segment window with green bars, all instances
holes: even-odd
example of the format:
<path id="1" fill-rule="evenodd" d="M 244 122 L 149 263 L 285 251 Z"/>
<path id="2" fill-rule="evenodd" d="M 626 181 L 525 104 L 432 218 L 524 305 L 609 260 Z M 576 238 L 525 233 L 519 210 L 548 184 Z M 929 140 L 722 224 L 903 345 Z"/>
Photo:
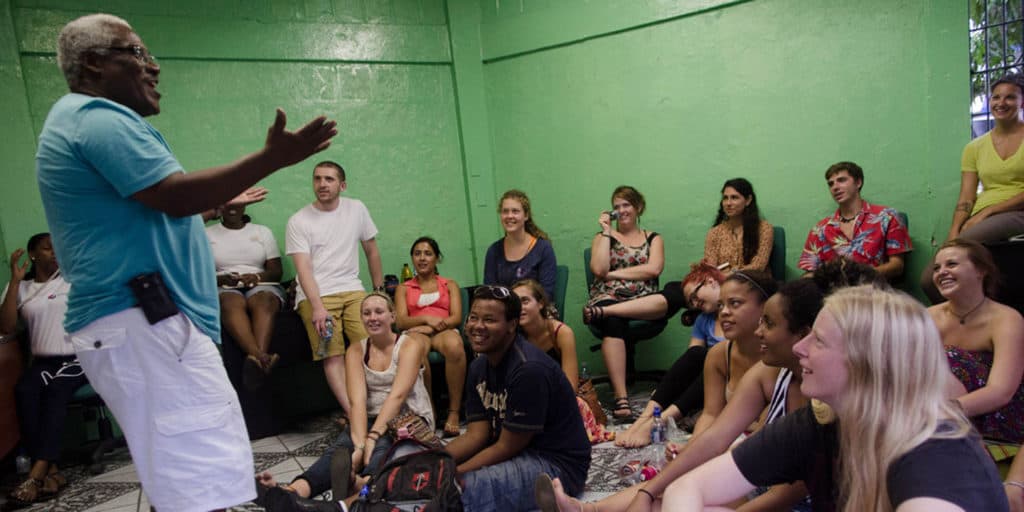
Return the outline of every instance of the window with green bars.
<path id="1" fill-rule="evenodd" d="M 1024 0 L 968 0 L 969 9 L 971 103 L 972 137 L 981 136 L 993 126 L 988 103 L 990 84 L 1007 73 L 1021 73 L 1024 69 L 1022 50 L 1024 46 Z"/>

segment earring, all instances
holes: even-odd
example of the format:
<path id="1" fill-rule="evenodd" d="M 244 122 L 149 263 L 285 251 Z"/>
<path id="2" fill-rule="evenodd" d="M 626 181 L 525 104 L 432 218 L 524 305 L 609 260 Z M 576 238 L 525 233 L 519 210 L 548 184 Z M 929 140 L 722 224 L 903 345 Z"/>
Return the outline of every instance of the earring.
<path id="1" fill-rule="evenodd" d="M 32 261 L 34 261 L 37 259 L 34 257 L 30 257 L 31 262 Z"/>

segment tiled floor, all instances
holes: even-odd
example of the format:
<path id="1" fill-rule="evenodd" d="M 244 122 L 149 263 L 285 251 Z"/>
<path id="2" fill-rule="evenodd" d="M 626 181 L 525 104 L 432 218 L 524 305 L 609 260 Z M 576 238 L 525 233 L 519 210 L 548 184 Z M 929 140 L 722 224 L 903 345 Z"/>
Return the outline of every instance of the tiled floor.
<path id="1" fill-rule="evenodd" d="M 128 452 L 122 448 L 110 454 L 105 472 L 96 476 L 90 475 L 82 465 L 64 469 L 70 485 L 55 498 L 21 510 L 28 512 L 145 512 L 149 510 L 149 504 L 141 488 Z M 286 433 L 258 440 L 252 442 L 256 472 L 268 470 L 281 482 L 289 481 L 314 462 L 339 432 L 332 416 L 324 416 L 300 423 Z M 595 499 L 619 490 L 618 468 L 627 452 L 608 443 L 594 446 L 591 467 L 584 498 Z M 17 482 L 12 475 L 0 488 L 0 496 L 6 496 Z M 232 507 L 231 511 L 262 511 L 261 507 L 250 503 Z M 645 396 L 641 394 L 633 400 L 634 408 L 643 407 Z M 0 510 L 11 510 L 11 506 L 0 497 Z"/>

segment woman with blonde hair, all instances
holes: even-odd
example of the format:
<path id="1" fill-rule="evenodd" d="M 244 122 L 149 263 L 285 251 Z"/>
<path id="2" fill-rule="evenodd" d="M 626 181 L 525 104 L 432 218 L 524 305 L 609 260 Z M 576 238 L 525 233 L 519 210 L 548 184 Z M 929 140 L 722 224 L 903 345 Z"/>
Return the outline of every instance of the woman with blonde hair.
<path id="1" fill-rule="evenodd" d="M 839 290 L 827 299 L 810 334 L 793 347 L 804 373 L 800 391 L 816 402 L 767 426 L 731 452 L 715 458 L 670 485 L 664 493 L 664 510 L 699 510 L 728 504 L 759 486 L 801 480 L 807 484 L 815 510 L 929 512 L 972 510 L 999 511 L 1009 509 L 998 472 L 960 408 L 947 398 L 946 387 L 934 385 L 947 377 L 949 371 L 936 328 L 925 308 L 904 293 L 861 286 Z M 950 478 L 951 467 L 957 468 L 956 478 Z"/>
<path id="2" fill-rule="evenodd" d="M 547 234 L 538 227 L 533 217 L 530 200 L 524 192 L 514 189 L 505 192 L 500 198 L 498 212 L 505 234 L 502 238 L 494 242 L 488 249 L 485 257 L 484 274 L 484 284 L 510 286 L 516 281 L 528 278 L 535 279 L 541 283 L 549 297 L 555 297 L 556 265 L 556 258 Z"/>

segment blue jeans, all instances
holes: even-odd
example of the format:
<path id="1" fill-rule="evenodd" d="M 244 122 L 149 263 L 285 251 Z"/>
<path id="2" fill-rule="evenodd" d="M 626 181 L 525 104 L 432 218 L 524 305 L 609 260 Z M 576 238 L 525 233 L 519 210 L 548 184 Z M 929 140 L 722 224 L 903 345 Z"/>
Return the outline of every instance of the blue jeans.
<path id="1" fill-rule="evenodd" d="M 336 439 L 321 457 L 304 472 L 294 480 L 303 479 L 307 481 L 311 489 L 311 498 L 331 489 L 330 461 L 337 448 L 344 446 L 352 450 L 354 446 L 350 434 L 350 429 L 346 429 Z M 388 452 L 393 444 L 393 440 L 390 435 L 382 435 L 376 442 L 368 465 L 364 467 L 360 474 L 365 476 L 375 473 L 382 465 Z M 334 499 L 339 500 L 347 497 L 334 497 Z"/>
<path id="2" fill-rule="evenodd" d="M 534 496 L 534 487 L 537 476 L 545 472 L 553 478 L 562 476 L 558 466 L 532 453 L 525 452 L 506 461 L 470 472 L 464 475 L 462 485 L 463 490 L 462 501 L 466 512 L 491 511 L 528 511 L 537 509 Z M 566 492 L 571 495 L 579 495 L 583 489 L 566 488 Z"/>

